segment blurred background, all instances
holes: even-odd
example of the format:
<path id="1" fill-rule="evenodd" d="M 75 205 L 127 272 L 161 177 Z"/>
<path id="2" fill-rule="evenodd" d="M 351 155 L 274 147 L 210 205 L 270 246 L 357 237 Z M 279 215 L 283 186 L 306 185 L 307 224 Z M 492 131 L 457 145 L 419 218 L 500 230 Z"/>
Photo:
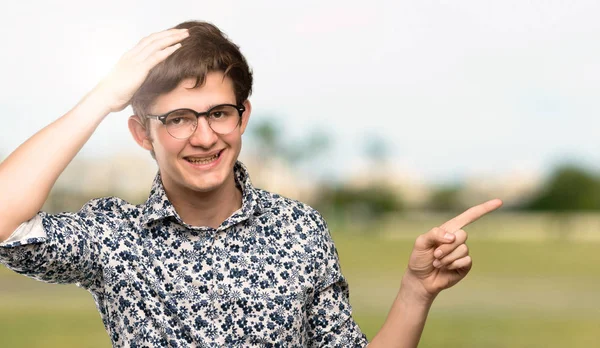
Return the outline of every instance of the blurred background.
<path id="1" fill-rule="evenodd" d="M 241 156 L 256 186 L 309 203 L 325 215 L 339 251 L 343 271 L 349 282 L 355 319 L 370 339 L 379 329 L 396 294 L 414 238 L 470 206 L 495 197 L 503 198 L 505 207 L 467 228 L 474 269 L 464 281 L 440 295 L 433 307 L 423 335 L 421 347 L 590 347 L 600 339 L 600 199 L 599 96 L 600 76 L 600 3 L 596 1 L 304 1 L 296 3 L 267 1 L 119 1 L 87 2 L 34 0 L 1 4 L 0 31 L 4 48 L 0 57 L 0 112 L 1 116 L 0 161 L 38 130 L 66 112 L 104 76 L 123 53 L 144 36 L 192 18 L 216 23 L 242 49 L 254 72 L 253 112 Z M 111 346 L 89 293 L 72 286 L 42 284 L 0 268 L 0 347 L 107 347 Z M 51 212 L 76 211 L 89 199 L 113 194 L 135 203 L 144 203 L 157 168 L 151 157 L 133 142 L 126 126 L 130 108 L 107 118 L 57 183 L 44 209 Z"/>

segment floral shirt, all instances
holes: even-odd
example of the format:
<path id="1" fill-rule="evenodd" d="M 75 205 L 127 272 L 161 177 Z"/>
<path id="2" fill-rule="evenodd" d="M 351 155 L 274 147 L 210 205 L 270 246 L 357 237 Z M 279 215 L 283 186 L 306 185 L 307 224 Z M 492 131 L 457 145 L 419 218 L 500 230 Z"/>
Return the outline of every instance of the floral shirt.
<path id="1" fill-rule="evenodd" d="M 236 183 L 243 192 L 242 207 L 216 228 L 190 226 L 183 222 L 166 196 L 160 176 L 156 177 L 147 203 L 136 206 L 114 197 L 91 200 L 79 212 L 52 215 L 42 212 L 18 228 L 9 239 L 0 245 L 0 262 L 17 272 L 46 282 L 57 283 L 74 283 L 86 289 L 93 295 L 104 324 L 114 346 L 141 347 L 249 347 L 365 347 L 368 341 L 352 318 L 347 282 L 341 273 L 336 249 L 323 219 L 318 212 L 306 205 L 253 187 L 245 167 L 239 161 L 235 166 Z"/>

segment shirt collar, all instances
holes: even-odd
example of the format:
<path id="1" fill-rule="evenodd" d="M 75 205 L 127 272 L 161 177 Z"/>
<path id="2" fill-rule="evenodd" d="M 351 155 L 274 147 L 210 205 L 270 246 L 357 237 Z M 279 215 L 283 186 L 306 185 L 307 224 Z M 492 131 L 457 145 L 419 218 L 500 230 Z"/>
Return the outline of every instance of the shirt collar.
<path id="1" fill-rule="evenodd" d="M 234 166 L 234 173 L 236 186 L 240 188 L 242 192 L 242 207 L 234 213 L 219 226 L 219 230 L 225 229 L 249 218 L 253 215 L 259 215 L 264 209 L 263 205 L 259 198 L 260 196 L 258 190 L 254 188 L 251 182 L 247 168 L 238 160 Z M 148 224 L 152 222 L 170 217 L 173 217 L 181 223 L 183 223 L 175 209 L 167 197 L 159 172 L 154 179 L 148 200 L 144 204 L 141 219 L 142 224 Z"/>

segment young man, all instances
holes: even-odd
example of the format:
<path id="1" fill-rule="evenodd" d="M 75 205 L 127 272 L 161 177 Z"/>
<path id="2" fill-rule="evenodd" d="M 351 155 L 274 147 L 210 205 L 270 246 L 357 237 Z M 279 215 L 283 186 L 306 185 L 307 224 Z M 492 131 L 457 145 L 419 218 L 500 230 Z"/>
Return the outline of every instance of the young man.
<path id="1" fill-rule="evenodd" d="M 241 148 L 241 138 L 250 120 L 252 75 L 243 55 L 215 26 L 202 22 L 185 22 L 172 29 L 147 36 L 121 58 L 114 70 L 70 111 L 23 143 L 0 166 L 0 261 L 17 272 L 48 282 L 75 283 L 91 292 L 114 346 L 148 347 L 309 346 L 364 347 L 368 342 L 352 318 L 347 284 L 341 273 L 336 250 L 323 218 L 309 206 L 253 187 L 246 169 L 237 159 Z M 133 138 L 156 159 L 159 169 L 147 202 L 137 207 L 115 197 L 92 200 L 78 212 L 52 215 L 39 211 L 57 178 L 107 115 L 131 104 L 135 113 L 128 121 Z M 497 199 L 475 207 L 443 225 L 424 234 L 417 239 L 397 297 L 385 323 L 368 347 L 417 347 L 429 308 L 438 293 L 460 281 L 472 267 L 462 227 L 502 205 Z"/>

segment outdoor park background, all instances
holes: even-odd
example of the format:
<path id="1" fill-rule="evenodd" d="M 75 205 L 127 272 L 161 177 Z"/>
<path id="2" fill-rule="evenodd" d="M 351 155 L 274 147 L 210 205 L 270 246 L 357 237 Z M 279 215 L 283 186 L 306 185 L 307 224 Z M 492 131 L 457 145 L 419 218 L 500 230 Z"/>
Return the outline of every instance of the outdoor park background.
<path id="1" fill-rule="evenodd" d="M 216 2 L 182 1 L 119 1 L 91 4 L 72 1 L 37 1 L 8 4 L 0 14 L 0 33 L 8 53 L 0 55 L 1 160 L 29 136 L 65 112 L 103 76 L 123 52 L 147 34 L 191 18 L 209 20 L 220 26 L 245 53 L 256 76 L 252 116 L 240 158 L 249 168 L 254 185 L 312 204 L 326 217 L 338 249 L 344 274 L 348 277 L 355 319 L 370 339 L 380 327 L 393 300 L 415 237 L 472 205 L 498 196 L 506 206 L 467 228 L 474 268 L 465 280 L 439 296 L 431 310 L 420 347 L 591 347 L 600 340 L 600 167 L 599 128 L 600 38 L 600 4 L 596 1 L 418 1 L 343 1 L 290 3 L 225 1 Z M 107 347 L 111 346 L 90 295 L 74 286 L 41 284 L 0 267 L 0 347 Z M 126 128 L 127 111 L 108 117 L 57 183 L 44 209 L 52 212 L 76 210 L 90 198 L 114 194 L 137 204 L 145 201 L 156 167 L 149 155 L 135 146 Z"/>
<path id="2" fill-rule="evenodd" d="M 355 318 L 368 337 L 373 337 L 381 325 L 394 298 L 414 239 L 470 205 L 491 197 L 505 197 L 507 206 L 466 228 L 470 233 L 469 244 L 475 267 L 464 281 L 439 296 L 431 312 L 422 340 L 422 347 L 586 347 L 595 346 L 600 326 L 600 301 L 597 296 L 600 289 L 600 254 L 596 251 L 600 244 L 600 181 L 597 174 L 575 167 L 559 168 L 536 188 L 518 193 L 505 191 L 491 185 L 483 187 L 460 184 L 438 187 L 398 186 L 393 176 L 386 182 L 387 171 L 373 168 L 385 168 L 385 158 L 378 158 L 369 172 L 369 178 L 335 184 L 326 181 L 312 188 L 288 184 L 302 179 L 296 157 L 260 161 L 246 152 L 242 157 L 249 167 L 256 185 L 301 198 L 319 208 L 327 219 L 339 251 L 343 271 L 348 278 Z M 90 295 L 74 286 L 50 285 L 39 283 L 0 268 L 0 336 L 5 347 L 106 347 L 110 344 Z M 76 160 L 61 178 L 45 208 L 49 211 L 76 210 L 90 197 L 114 194 L 134 202 L 143 202 L 153 173 L 152 163 L 145 161 L 105 159 L 103 163 Z M 269 133 L 270 123 L 255 125 L 248 134 L 249 148 L 264 151 L 279 137 L 270 137 L 284 132 Z M 128 190 L 139 177 L 136 172 L 145 177 L 137 194 Z"/>

